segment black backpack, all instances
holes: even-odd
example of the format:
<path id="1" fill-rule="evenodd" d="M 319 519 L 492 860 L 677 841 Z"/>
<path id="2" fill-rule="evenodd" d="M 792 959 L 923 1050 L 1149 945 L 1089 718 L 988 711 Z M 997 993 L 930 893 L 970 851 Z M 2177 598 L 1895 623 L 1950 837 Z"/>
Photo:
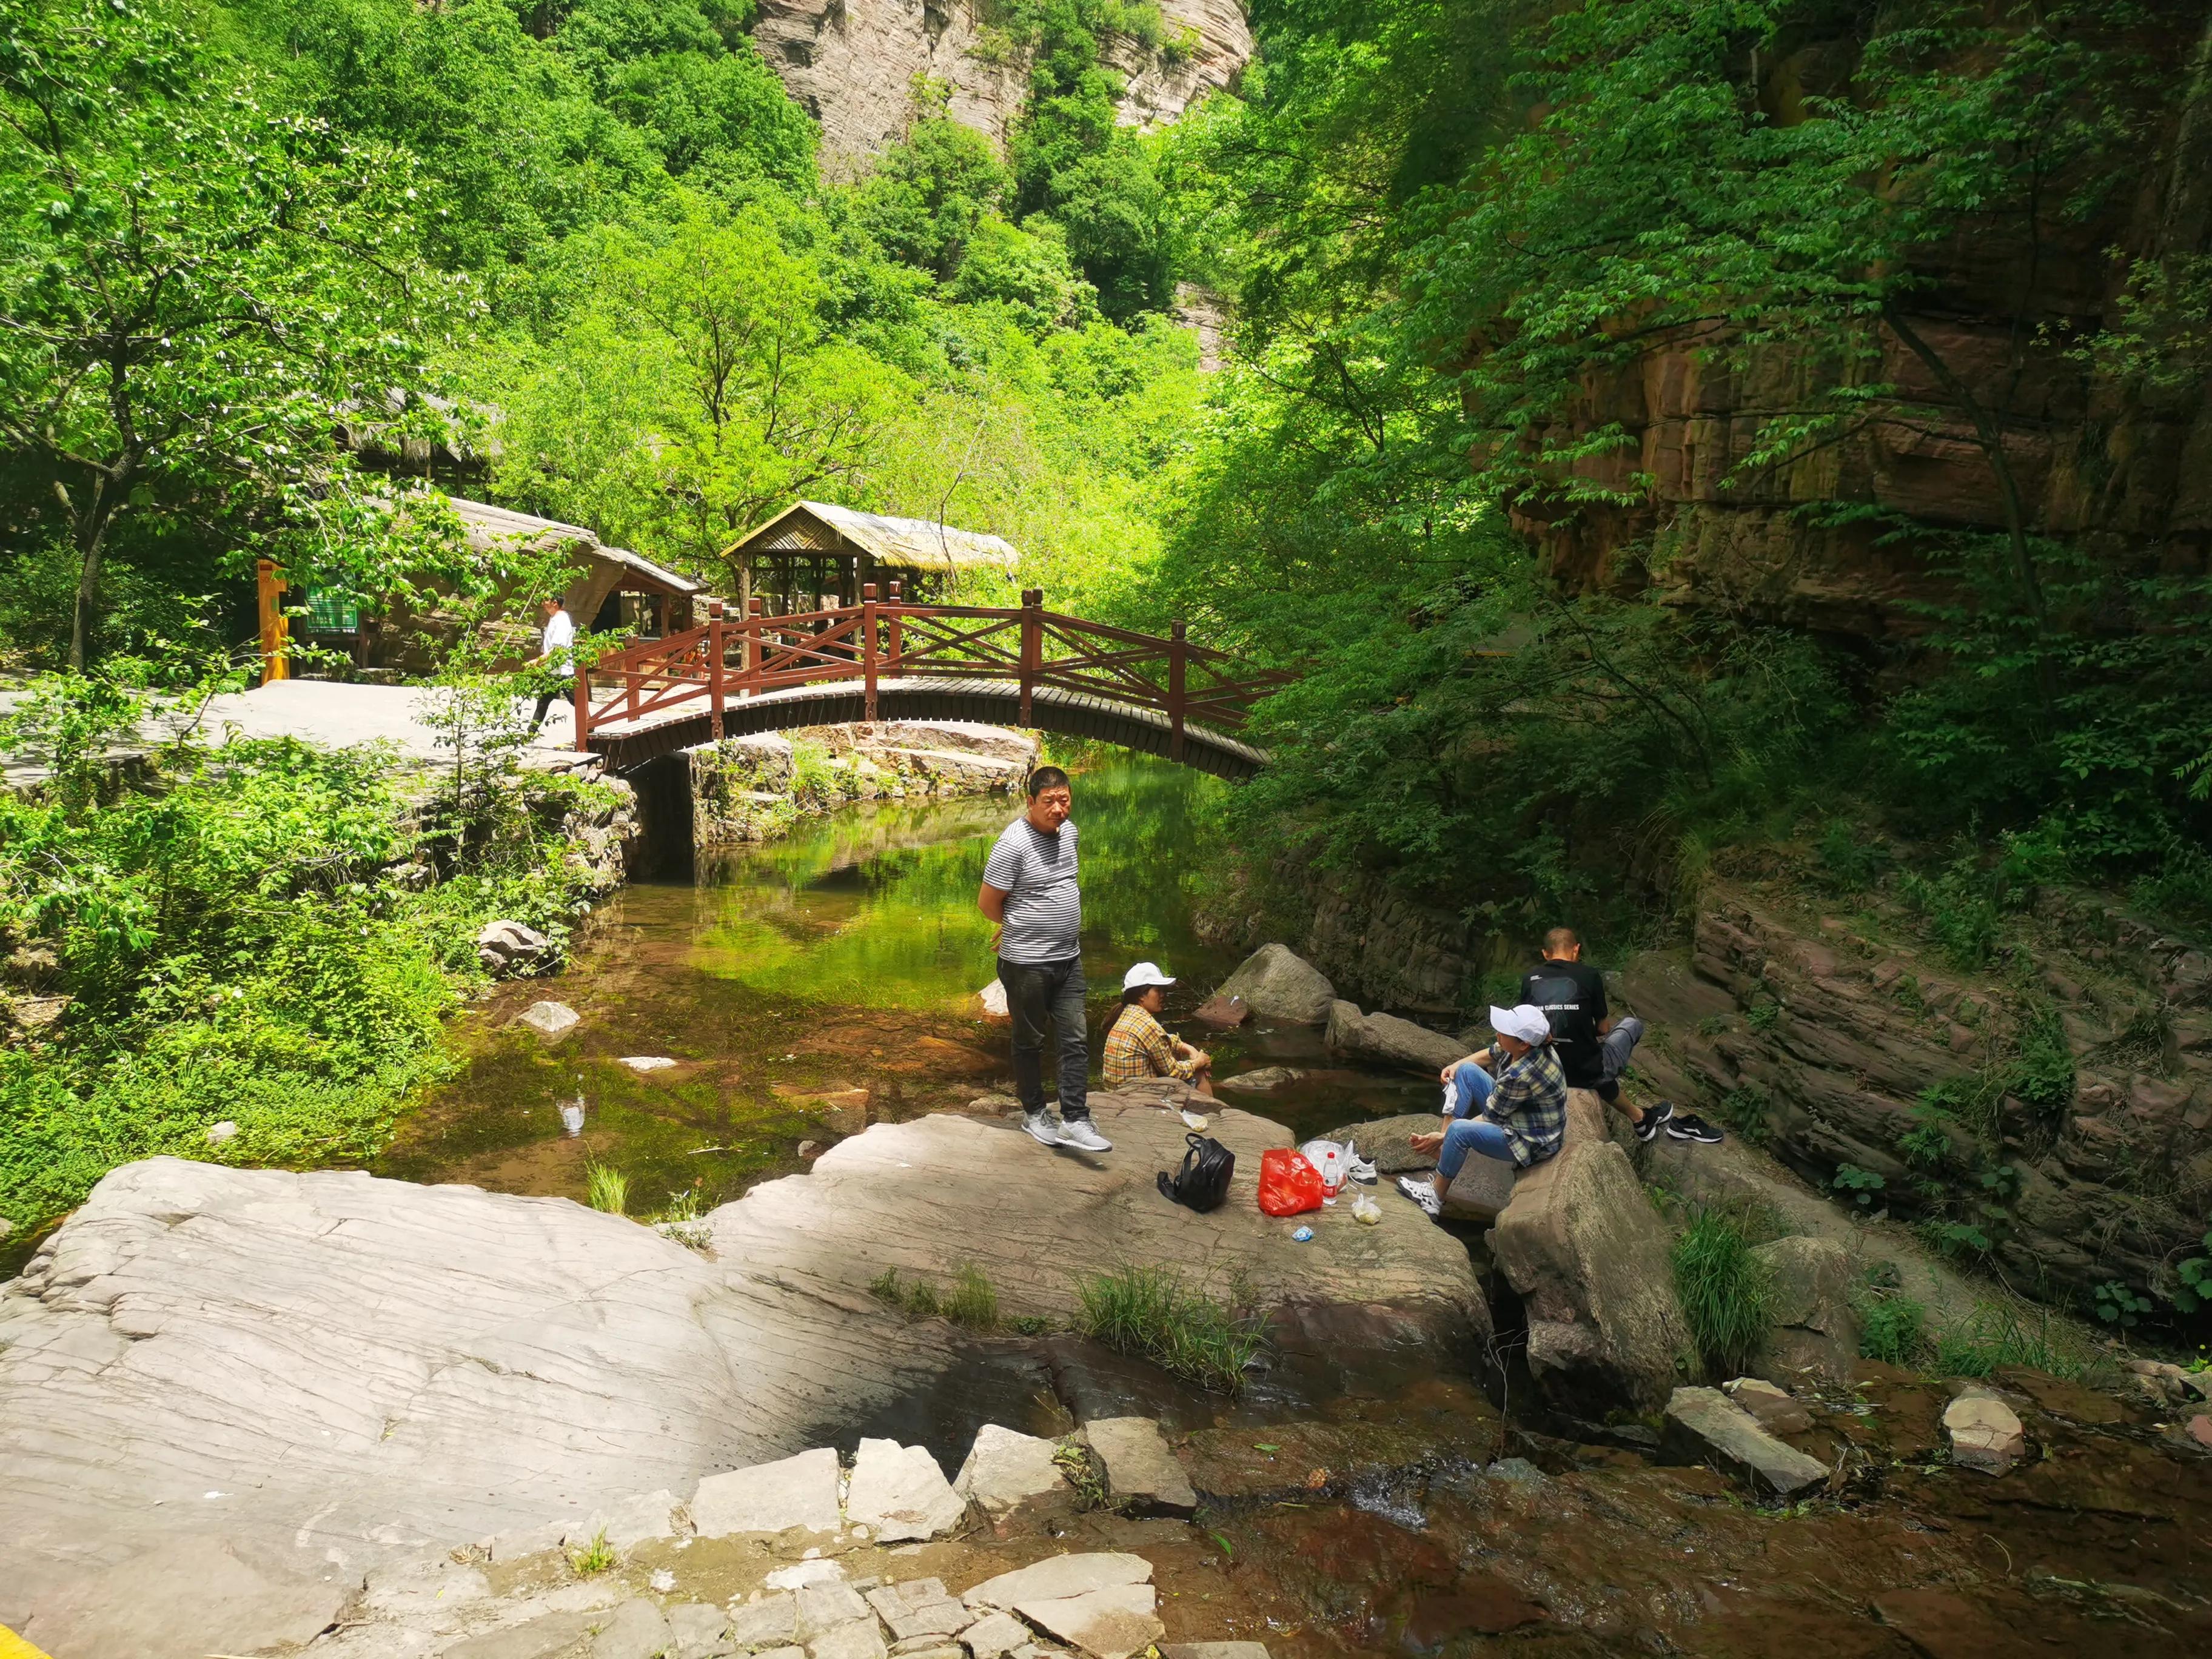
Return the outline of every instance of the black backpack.
<path id="1" fill-rule="evenodd" d="M 1235 1166 L 1235 1155 L 1218 1139 L 1192 1133 L 1185 1136 L 1189 1148 L 1175 1176 L 1161 1170 L 1156 1178 L 1160 1192 L 1173 1201 L 1200 1212 L 1211 1212 L 1224 1202 Z"/>

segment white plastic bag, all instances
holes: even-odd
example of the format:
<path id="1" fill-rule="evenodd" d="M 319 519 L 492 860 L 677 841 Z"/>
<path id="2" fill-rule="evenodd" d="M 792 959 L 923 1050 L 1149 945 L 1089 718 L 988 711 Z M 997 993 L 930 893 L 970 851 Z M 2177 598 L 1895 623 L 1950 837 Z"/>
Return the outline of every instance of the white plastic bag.
<path id="1" fill-rule="evenodd" d="M 1304 1144 L 1300 1149 L 1301 1152 L 1321 1175 L 1325 1191 L 1334 1194 L 1342 1187 L 1348 1173 L 1348 1165 L 1344 1149 L 1340 1144 L 1326 1139 L 1316 1139 Z"/>
<path id="2" fill-rule="evenodd" d="M 1369 1194 L 1363 1191 L 1356 1194 L 1352 1211 L 1355 1220 L 1362 1224 L 1370 1225 L 1378 1224 L 1382 1217 L 1381 1209 Z"/>

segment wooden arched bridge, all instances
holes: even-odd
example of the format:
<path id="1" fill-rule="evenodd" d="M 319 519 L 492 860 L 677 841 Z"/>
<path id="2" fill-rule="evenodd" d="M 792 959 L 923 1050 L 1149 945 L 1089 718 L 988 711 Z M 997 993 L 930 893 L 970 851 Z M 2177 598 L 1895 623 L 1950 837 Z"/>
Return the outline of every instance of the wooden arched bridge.
<path id="1" fill-rule="evenodd" d="M 725 616 L 720 601 L 710 602 L 707 623 L 577 665 L 576 744 L 622 768 L 727 735 L 854 721 L 932 718 L 1018 726 L 1110 742 L 1234 779 L 1251 775 L 1267 757 L 1238 736 L 1253 705 L 1294 678 L 1188 641 L 1179 621 L 1164 639 L 1044 610 L 1042 590 L 1025 590 L 1018 608 L 903 604 L 896 581 L 882 602 L 870 584 L 857 605 L 768 617 L 756 598 L 744 617 Z"/>

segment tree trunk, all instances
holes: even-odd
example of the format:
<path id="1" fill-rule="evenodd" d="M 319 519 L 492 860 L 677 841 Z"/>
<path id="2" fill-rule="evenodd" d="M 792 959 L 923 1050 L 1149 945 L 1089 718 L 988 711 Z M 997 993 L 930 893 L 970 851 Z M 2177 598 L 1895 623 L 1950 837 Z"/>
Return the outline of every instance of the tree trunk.
<path id="1" fill-rule="evenodd" d="M 84 511 L 75 514 L 75 536 L 80 562 L 78 582 L 74 602 L 69 665 L 72 672 L 82 672 L 86 665 L 89 635 L 96 615 L 99 574 L 105 533 L 112 515 L 106 477 L 95 475 Z"/>

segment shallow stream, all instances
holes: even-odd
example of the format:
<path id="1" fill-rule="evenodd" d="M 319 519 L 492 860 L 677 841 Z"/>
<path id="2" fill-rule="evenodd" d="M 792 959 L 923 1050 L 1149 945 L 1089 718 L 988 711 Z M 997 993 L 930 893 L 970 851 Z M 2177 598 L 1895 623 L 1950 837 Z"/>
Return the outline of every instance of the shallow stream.
<path id="1" fill-rule="evenodd" d="M 702 1209 L 737 1196 L 757 1179 L 803 1168 L 799 1146 L 1011 1089 L 1007 1027 L 982 1018 L 975 994 L 994 976 L 989 925 L 974 901 L 991 841 L 1019 805 L 997 796 L 944 802 L 860 805 L 802 822 L 784 841 L 703 854 L 689 879 L 631 884 L 595 917 L 568 970 L 551 981 L 513 983 L 468 1015 L 458 1032 L 461 1068 L 405 1119 L 379 1172 L 416 1181 L 464 1181 L 496 1190 L 585 1197 L 589 1164 L 618 1170 L 629 1181 L 630 1212 L 648 1215 L 690 1192 Z M 1151 958 L 1177 975 L 1168 1023 L 1215 1055 L 1218 1075 L 1287 1065 L 1309 1074 L 1270 1093 L 1224 1096 L 1306 1134 L 1431 1103 L 1434 1085 L 1328 1060 L 1311 1029 L 1257 1024 L 1217 1036 L 1186 1018 L 1236 964 L 1237 955 L 1203 943 L 1194 924 L 1197 855 L 1213 830 L 1224 784 L 1164 762 L 1128 757 L 1080 772 L 1074 786 L 1084 871 L 1085 950 L 1095 1056 L 1129 963 Z M 513 1017 L 540 997 L 568 1002 L 582 1023 L 559 1042 L 546 1043 Z M 673 1059 L 677 1065 L 640 1073 L 624 1057 Z"/>

